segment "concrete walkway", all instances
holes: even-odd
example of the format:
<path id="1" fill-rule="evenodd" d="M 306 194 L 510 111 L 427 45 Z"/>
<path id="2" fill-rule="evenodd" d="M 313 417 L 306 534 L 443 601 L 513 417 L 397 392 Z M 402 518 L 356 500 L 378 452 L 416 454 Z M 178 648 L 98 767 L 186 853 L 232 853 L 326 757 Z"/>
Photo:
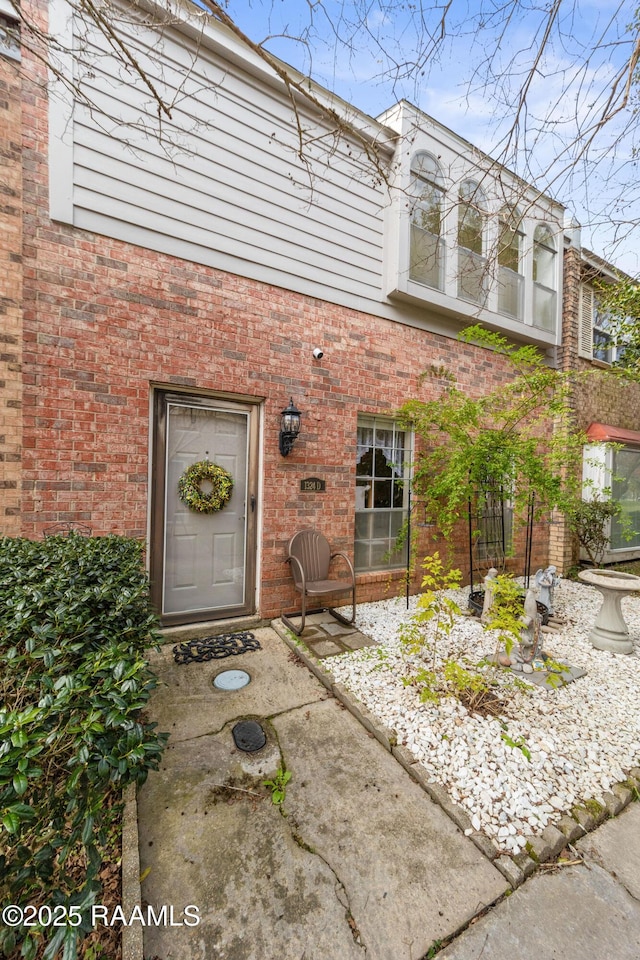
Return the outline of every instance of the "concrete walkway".
<path id="1" fill-rule="evenodd" d="M 137 797 L 143 901 L 156 908 L 173 905 L 177 924 L 186 905 L 196 905 L 201 920 L 197 926 L 147 926 L 144 930 L 144 957 L 173 960 L 420 960 L 435 942 L 453 934 L 506 891 L 508 882 L 379 742 L 326 690 L 270 627 L 253 631 L 262 649 L 221 660 L 176 666 L 168 644 L 152 662 L 163 683 L 152 700 L 150 714 L 172 736 L 160 771 L 151 775 Z M 268 736 L 266 745 L 256 753 L 245 753 L 235 747 L 231 728 L 245 718 L 258 720 Z M 244 669 L 252 676 L 249 685 L 233 693 L 213 688 L 213 676 L 227 669 Z M 275 806 L 263 782 L 284 765 L 291 774 L 283 806 Z"/>
<path id="2" fill-rule="evenodd" d="M 542 870 L 470 928 L 438 955 L 438 960 L 566 960 L 638 960 L 640 956 L 640 804 L 635 803 L 577 843 L 576 848 L 585 859 L 583 864 Z"/>
<path id="3" fill-rule="evenodd" d="M 137 797 L 143 905 L 173 907 L 174 923 L 143 927 L 144 948 L 126 956 L 132 960 L 225 960 L 427 960 L 427 956 L 453 960 L 640 960 L 640 804 L 634 804 L 571 847 L 572 866 L 544 865 L 509 897 L 506 880 L 395 758 L 311 673 L 271 627 L 253 630 L 262 648 L 236 657 L 177 666 L 170 643 L 153 660 L 162 683 L 151 704 L 152 717 L 172 736 L 160 771 L 151 775 Z M 371 643 L 359 631 L 340 627 L 326 613 L 309 617 L 304 643 L 320 659 Z M 245 718 L 258 721 L 266 733 L 265 747 L 248 754 L 236 747 L 231 730 Z M 212 678 L 228 669 L 248 671 L 252 682 L 235 692 L 215 689 Z M 285 767 L 291 773 L 283 805 L 276 806 L 263 782 Z M 200 921 L 196 927 L 182 923 L 187 905 L 197 906 Z"/>

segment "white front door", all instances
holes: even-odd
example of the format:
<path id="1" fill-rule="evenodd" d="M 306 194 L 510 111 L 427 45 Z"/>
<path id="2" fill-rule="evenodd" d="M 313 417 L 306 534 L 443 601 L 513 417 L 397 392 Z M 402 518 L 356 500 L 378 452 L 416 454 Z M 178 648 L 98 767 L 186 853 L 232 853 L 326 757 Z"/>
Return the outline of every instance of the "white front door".
<path id="1" fill-rule="evenodd" d="M 233 616 L 253 611 L 254 529 L 255 496 L 252 491 L 250 460 L 253 409 L 249 406 L 222 401 L 165 395 L 162 402 L 160 441 L 156 464 L 164 473 L 163 494 L 161 615 L 165 623 L 189 622 Z M 224 468 L 233 478 L 233 491 L 229 502 L 219 511 L 209 514 L 193 511 L 178 497 L 178 481 L 190 464 L 207 460 Z M 207 480 L 201 488 L 206 492 Z"/>

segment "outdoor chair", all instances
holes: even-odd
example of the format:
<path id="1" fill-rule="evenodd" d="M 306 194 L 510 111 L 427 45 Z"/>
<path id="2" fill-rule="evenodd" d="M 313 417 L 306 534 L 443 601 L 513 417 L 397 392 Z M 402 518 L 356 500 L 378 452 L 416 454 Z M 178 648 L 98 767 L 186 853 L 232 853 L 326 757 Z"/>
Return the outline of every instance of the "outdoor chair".
<path id="1" fill-rule="evenodd" d="M 354 570 L 350 559 L 342 552 L 331 553 L 330 545 L 324 535 L 314 530 L 310 529 L 296 533 L 291 539 L 288 545 L 286 562 L 290 564 L 295 588 L 301 595 L 301 623 L 297 628 L 289 618 L 298 614 L 281 615 L 282 622 L 297 635 L 301 635 L 305 626 L 307 597 L 314 598 L 332 595 L 339 596 L 351 594 L 352 615 L 350 620 L 331 608 L 325 608 L 336 619 L 348 627 L 355 623 L 356 605 L 356 587 Z M 333 560 L 341 557 L 348 567 L 348 577 L 329 579 L 330 566 Z"/>

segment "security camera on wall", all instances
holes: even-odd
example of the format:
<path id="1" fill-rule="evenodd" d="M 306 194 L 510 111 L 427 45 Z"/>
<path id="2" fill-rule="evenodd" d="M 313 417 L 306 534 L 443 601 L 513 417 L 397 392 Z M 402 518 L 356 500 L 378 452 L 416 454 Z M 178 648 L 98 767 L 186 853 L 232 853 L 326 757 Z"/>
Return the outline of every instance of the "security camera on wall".
<path id="1" fill-rule="evenodd" d="M 323 357 L 324 354 L 322 349 L 317 347 L 313 349 L 313 355 L 314 359 L 319 360 Z"/>

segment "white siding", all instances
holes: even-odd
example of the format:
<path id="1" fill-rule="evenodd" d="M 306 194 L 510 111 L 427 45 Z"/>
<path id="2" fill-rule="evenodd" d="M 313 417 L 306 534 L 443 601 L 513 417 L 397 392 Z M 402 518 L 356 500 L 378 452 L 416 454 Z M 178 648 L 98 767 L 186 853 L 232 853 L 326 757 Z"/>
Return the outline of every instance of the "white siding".
<path id="1" fill-rule="evenodd" d="M 82 228 L 355 307 L 380 310 L 382 295 L 382 257 L 384 188 L 373 184 L 371 173 L 359 162 L 360 148 L 341 139 L 337 141 L 307 113 L 298 114 L 307 138 L 324 137 L 323 141 L 305 147 L 306 164 L 297 159 L 296 125 L 291 104 L 274 85 L 266 84 L 204 47 L 193 57 L 191 40 L 167 27 L 160 42 L 155 34 L 132 31 L 134 50 L 149 78 L 166 99 L 174 101 L 171 118 L 158 120 L 142 80 L 123 70 L 94 33 L 86 39 L 86 65 L 79 74 L 90 108 L 76 101 L 73 120 L 73 223 Z"/>
<path id="2" fill-rule="evenodd" d="M 50 208 L 52 218 L 96 233 L 328 301 L 451 336 L 468 323 L 480 320 L 517 338 L 552 346 L 560 334 L 537 329 L 460 300 L 453 289 L 441 293 L 413 283 L 416 290 L 405 290 L 408 261 L 408 207 L 403 165 L 410 155 L 398 147 L 406 134 L 412 142 L 417 128 L 392 130 L 314 86 L 315 93 L 366 137 L 377 140 L 382 177 L 356 138 L 337 133 L 312 105 L 297 99 L 297 112 L 275 72 L 223 27 L 209 26 L 206 38 L 197 23 L 168 23 L 158 31 L 135 19 L 143 15 L 130 5 L 123 14 L 128 46 L 141 73 L 117 60 L 104 37 L 72 16 L 69 0 L 51 0 L 52 18 L 64 49 L 80 51 L 73 63 L 74 88 L 85 94 L 73 102 L 69 89 L 54 81 L 50 101 Z M 420 114 L 427 149 L 448 155 L 448 170 L 457 183 L 477 153 L 448 130 Z M 151 86 L 171 105 L 171 116 L 159 115 Z M 395 120 L 403 127 L 409 106 L 403 103 Z M 70 57 L 60 57 L 62 74 L 71 75 Z"/>

